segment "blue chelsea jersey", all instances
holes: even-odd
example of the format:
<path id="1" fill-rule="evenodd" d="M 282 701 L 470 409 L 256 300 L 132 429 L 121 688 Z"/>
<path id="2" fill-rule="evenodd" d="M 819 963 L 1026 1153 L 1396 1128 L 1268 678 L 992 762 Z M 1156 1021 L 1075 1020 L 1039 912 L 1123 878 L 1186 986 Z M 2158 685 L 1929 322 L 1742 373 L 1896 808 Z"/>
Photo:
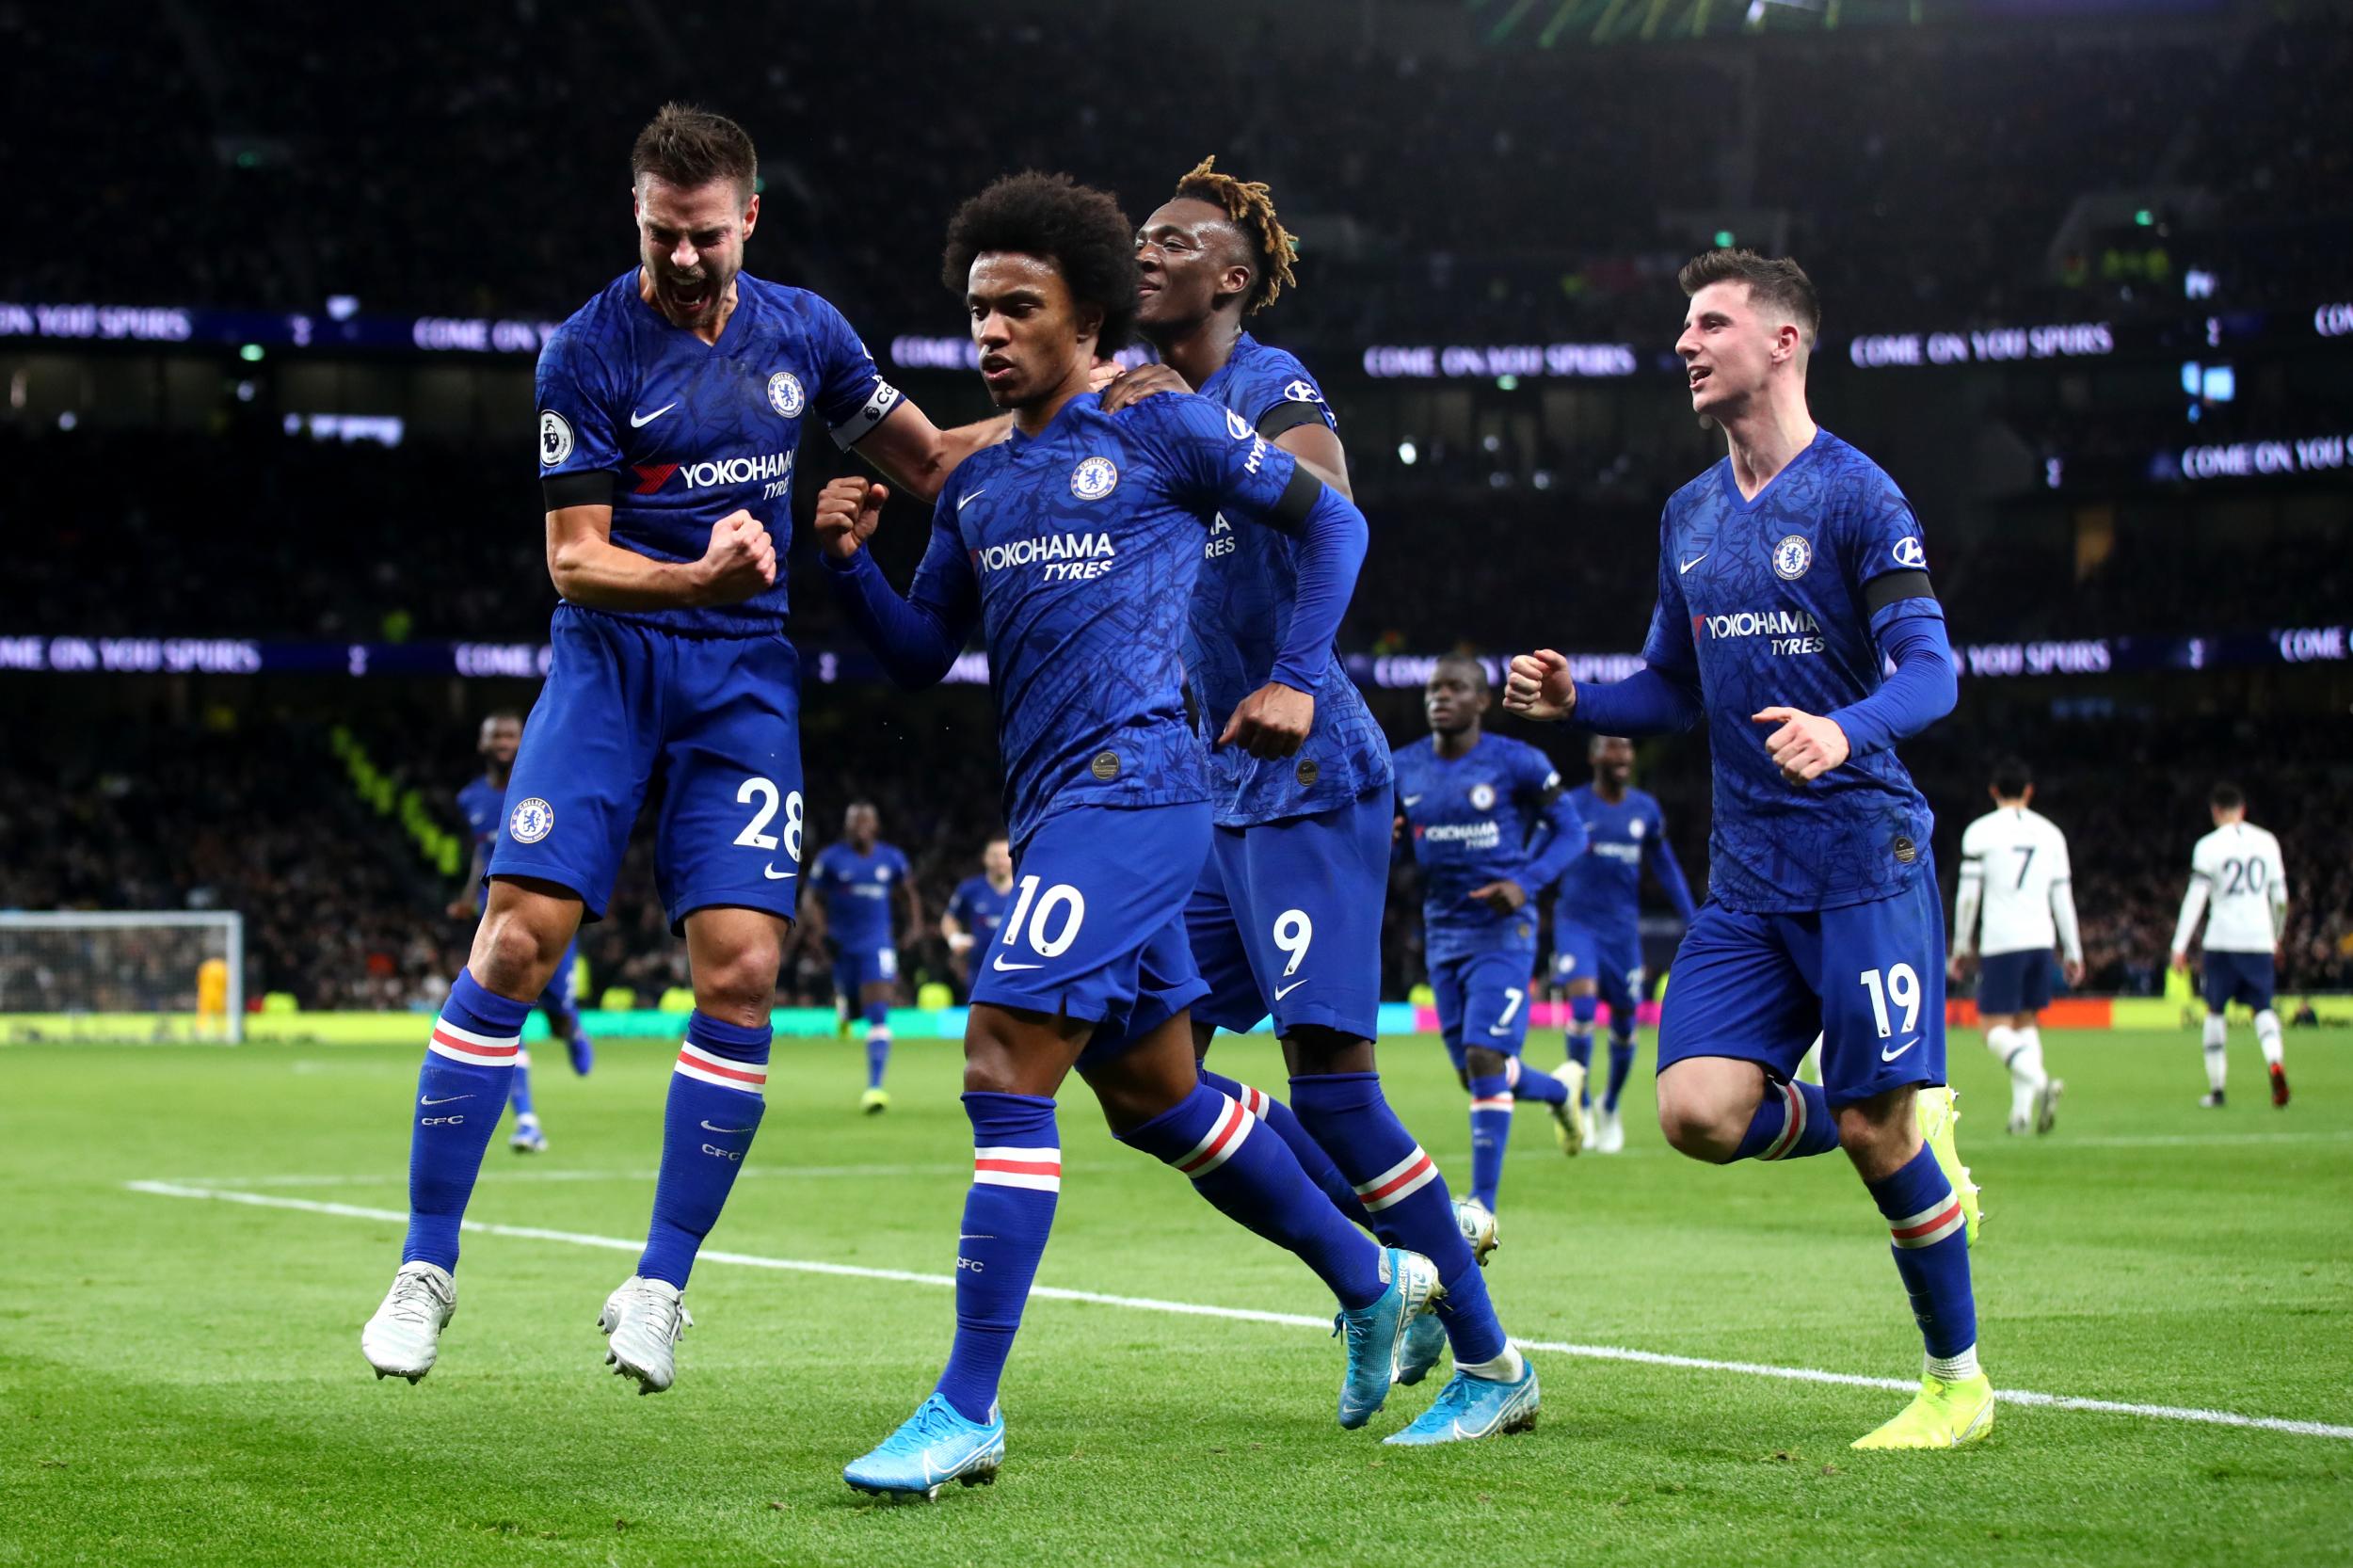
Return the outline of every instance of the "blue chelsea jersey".
<path id="1" fill-rule="evenodd" d="M 483 775 L 460 788 L 456 798 L 468 825 L 471 843 L 476 851 L 486 852 L 494 843 L 502 828 L 504 812 L 504 803 L 505 791 Z"/>
<path id="2" fill-rule="evenodd" d="M 1569 799 L 1587 829 L 1588 851 L 1573 859 L 1560 880 L 1555 927 L 1576 925 L 1606 936 L 1631 937 L 1639 933 L 1640 889 L 1644 859 L 1664 838 L 1663 813 L 1654 796 L 1629 786 L 1621 801 L 1611 804 L 1589 784 L 1570 792 Z"/>
<path id="3" fill-rule="evenodd" d="M 893 946 L 892 887 L 909 877 L 907 857 L 896 846 L 878 841 L 871 851 L 861 856 L 847 840 L 838 840 L 820 851 L 810 869 L 810 880 L 824 901 L 829 936 L 842 952 L 872 953 Z"/>
<path id="4" fill-rule="evenodd" d="M 1784 780 L 1762 744 L 1773 727 L 1751 716 L 1773 705 L 1826 716 L 1874 693 L 1884 678 L 1865 589 L 1878 576 L 1927 569 L 1922 530 L 1909 504 L 1889 476 L 1858 450 L 1824 430 L 1752 500 L 1742 499 L 1727 456 L 1678 491 L 1667 503 L 1661 525 L 1657 603 L 1644 650 L 1646 664 L 1670 679 L 1696 684 L 1704 706 L 1714 766 L 1709 893 L 1730 908 L 1757 913 L 1805 912 L 1881 899 L 1908 888 L 1926 863 L 1933 822 L 1929 808 L 1892 749 L 1853 760 L 1805 786 Z"/>
<path id="5" fill-rule="evenodd" d="M 1546 755 L 1522 743 L 1483 732 L 1468 753 L 1451 760 L 1438 755 L 1433 736 L 1396 748 L 1393 759 L 1397 806 L 1423 882 L 1426 956 L 1433 960 L 1473 952 L 1534 948 L 1539 888 L 1523 886 L 1529 902 L 1507 915 L 1468 898 L 1472 889 L 1497 879 L 1515 879 L 1532 856 L 1540 824 L 1560 788 L 1560 777 Z"/>
<path id="6" fill-rule="evenodd" d="M 550 505 L 612 501 L 612 542 L 657 561 L 699 560 L 715 523 L 739 508 L 766 525 L 782 558 L 790 542 L 793 466 L 805 419 L 820 418 L 844 449 L 872 431 L 901 402 L 839 311 L 813 293 L 738 274 L 737 303 L 714 346 L 671 324 L 641 298 L 633 267 L 594 296 L 557 329 L 541 351 L 536 375 L 540 471 Z M 780 631 L 789 605 L 782 569 L 772 587 L 733 605 L 601 613 L 696 635 L 760 635 Z"/>
<path id="7" fill-rule="evenodd" d="M 946 910 L 974 940 L 977 947 L 984 949 L 997 937 L 1008 911 L 1013 894 L 1012 886 L 999 891 L 983 874 L 968 878 L 955 888 Z"/>
<path id="8" fill-rule="evenodd" d="M 1221 511 L 1233 520 L 1273 519 L 1296 472 L 1295 461 L 1237 416 L 1195 395 L 1160 394 L 1109 416 L 1091 392 L 1072 398 L 1035 438 L 1016 433 L 962 462 L 940 491 L 929 547 L 906 597 L 930 607 L 958 636 L 977 617 L 984 632 L 1006 776 L 1004 810 L 1016 854 L 1048 814 L 1076 806 L 1136 807 L 1209 801 L 1211 794 L 1203 747 L 1184 720 L 1181 653 L 1184 622 L 1212 517 Z"/>
<path id="9" fill-rule="evenodd" d="M 1213 742 L 1240 702 L 1266 683 L 1289 629 L 1297 582 L 1297 542 L 1285 535 L 1219 518 L 1213 519 L 1190 611 L 1184 657 L 1206 742 Z M 1257 759 L 1236 745 L 1211 749 L 1209 761 L 1218 824 L 1240 827 L 1324 811 L 1390 783 L 1388 745 L 1335 648 L 1317 682 L 1314 727 L 1298 753 L 1288 759 Z M 1200 388 L 1200 394 L 1226 407 L 1269 441 L 1304 423 L 1337 426 L 1318 385 L 1294 355 L 1241 333 L 1225 364 Z"/>

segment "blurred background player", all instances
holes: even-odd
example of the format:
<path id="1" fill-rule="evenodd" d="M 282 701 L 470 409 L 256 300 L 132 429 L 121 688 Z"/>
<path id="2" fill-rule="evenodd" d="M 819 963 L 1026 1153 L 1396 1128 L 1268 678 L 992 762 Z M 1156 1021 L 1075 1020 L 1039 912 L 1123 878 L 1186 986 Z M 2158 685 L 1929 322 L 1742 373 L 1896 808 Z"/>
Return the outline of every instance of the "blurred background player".
<path id="1" fill-rule="evenodd" d="M 864 550 L 888 492 L 853 479 L 827 486 L 816 515 L 829 573 L 850 618 L 901 685 L 930 686 L 945 677 L 977 623 L 985 639 L 1019 889 L 968 1014 L 964 1107 L 972 1125 L 976 1161 L 959 1236 L 954 1346 L 935 1390 L 887 1440 L 844 1468 L 849 1485 L 873 1494 L 932 1496 L 946 1480 L 991 1480 L 1005 1454 L 998 1385 L 1056 1209 L 1062 1164 L 1054 1094 L 1076 1066 L 1120 1141 L 1176 1166 L 1223 1213 L 1306 1260 L 1339 1301 L 1347 1360 L 1338 1419 L 1359 1427 L 1385 1403 L 1406 1326 L 1441 1288 L 1430 1259 L 1376 1244 L 1321 1196 L 1290 1150 L 1234 1099 L 1198 1080 L 1188 1007 L 1205 992 L 1185 941 L 1183 910 L 1211 835 L 1210 779 L 1181 702 L 1181 636 L 1203 541 L 1215 515 L 1298 532 L 1301 538 L 1299 609 L 1277 667 L 1295 668 L 1328 649 L 1362 559 L 1366 524 L 1355 507 L 1207 400 L 1171 394 L 1106 416 L 1087 388 L 1093 361 L 1125 344 L 1136 313 L 1132 230 L 1109 195 L 1032 171 L 998 181 L 959 209 L 951 224 L 942 280 L 962 297 L 990 399 L 1016 418 L 1008 440 L 968 459 L 938 497 L 926 552 L 904 598 Z M 1287 744 L 1250 728 L 1253 698 L 1222 738 L 1261 750 Z"/>
<path id="2" fill-rule="evenodd" d="M 1001 838 L 989 840 L 983 852 L 981 873 L 965 879 L 954 888 L 939 921 L 940 934 L 947 946 L 960 1000 L 968 997 L 973 979 L 974 953 L 984 953 L 998 936 L 1010 904 L 1013 883 L 1013 869 L 1009 842 Z"/>
<path id="3" fill-rule="evenodd" d="M 1959 982 L 1974 951 L 1980 955 L 1977 1008 L 1987 1046 L 2010 1074 L 2013 1093 L 2007 1130 L 2013 1133 L 2051 1131 L 2064 1081 L 2050 1076 L 2044 1063 L 2037 1016 L 2050 1001 L 2053 943 L 2064 953 L 2064 979 L 2071 988 L 2080 984 L 2084 975 L 2083 945 L 2073 895 L 2071 864 L 2065 837 L 2051 821 L 2029 808 L 2034 788 L 2026 763 L 2013 757 L 1996 762 L 1989 789 L 1997 808 L 1970 823 L 1962 837 L 1948 977 Z M 1977 941 L 1980 916 L 1984 936 Z"/>
<path id="4" fill-rule="evenodd" d="M 452 918 L 473 920 L 478 914 L 479 892 L 504 818 L 504 795 L 523 730 L 521 715 L 510 712 L 489 714 L 481 723 L 477 745 L 486 772 L 458 790 L 456 802 L 469 827 L 472 849 L 467 883 L 447 909 Z M 557 964 L 536 1003 L 548 1019 L 552 1036 L 565 1040 L 574 1072 L 585 1076 L 593 1066 L 593 1043 L 580 1018 L 577 1000 L 578 946 L 576 936 Z M 509 1144 L 517 1152 L 544 1153 L 547 1144 L 531 1094 L 529 1052 L 518 1048 L 508 1094 L 516 1123 Z"/>
<path id="5" fill-rule="evenodd" d="M 2273 1105 L 2283 1108 L 2289 1100 L 2280 1020 L 2274 1007 L 2275 965 L 2281 934 L 2286 928 L 2288 891 L 2283 859 L 2275 835 L 2246 821 L 2246 797 L 2236 785 L 2221 782 L 2208 797 L 2214 829 L 2194 846 L 2192 871 L 2171 945 L 2171 968 L 2179 973 L 2188 971 L 2190 943 L 2204 914 L 2202 988 L 2207 1008 L 2203 1029 L 2203 1049 L 2210 1088 L 2200 1103 L 2214 1109 L 2225 1105 L 2227 1006 L 2236 1000 L 2252 1010 L 2254 1030 L 2269 1074 Z"/>
<path id="6" fill-rule="evenodd" d="M 583 920 L 604 917 L 632 826 L 660 776 L 654 875 L 672 932 L 684 934 L 696 1002 L 667 1091 L 662 1160 L 645 1254 L 600 1314 L 610 1366 L 652 1394 L 672 1384 L 687 1276 L 760 1125 L 776 976 L 798 886 L 802 826 L 797 653 L 783 632 L 789 600 L 776 560 L 791 533 L 792 468 L 806 416 L 902 482 L 935 481 L 988 431 L 939 432 L 887 380 L 841 313 L 818 296 L 742 272 L 760 213 L 757 153 L 744 129 L 721 116 L 669 104 L 637 136 L 630 158 L 637 260 L 559 327 L 540 350 L 536 390 L 546 564 L 561 600 L 552 624 L 552 661 L 509 780 L 514 800 L 489 860 L 488 903 L 469 956 L 436 1022 L 412 1103 L 408 1229 L 395 1279 L 361 1336 L 377 1376 L 424 1377 L 454 1309 L 459 1227 L 517 1059 L 522 1019 L 552 981 Z"/>
<path id="7" fill-rule="evenodd" d="M 1556 1076 L 1520 1070 L 1537 956 L 1535 893 L 1555 881 L 1586 846 L 1585 829 L 1548 758 L 1531 746 L 1482 730 L 1492 693 L 1482 665 L 1469 657 L 1450 656 L 1438 660 L 1424 688 L 1429 736 L 1396 748 L 1396 811 L 1422 875 L 1426 960 L 1444 1042 L 1470 1097 L 1472 1172 L 1469 1194 L 1457 1205 L 1461 1227 L 1481 1259 L 1496 1245 L 1498 1190 L 1517 1098 L 1547 1104 L 1562 1152 L 1576 1155 L 1583 1128 L 1573 1099 L 1583 1076 L 1575 1064 L 1564 1064 Z"/>
<path id="8" fill-rule="evenodd" d="M 845 1022 L 855 1016 L 864 1020 L 868 1078 L 860 1107 L 870 1114 L 887 1110 L 889 1098 L 884 1085 L 892 1039 L 888 1012 L 897 991 L 898 965 L 894 927 L 913 936 L 921 927 L 921 903 L 906 856 L 896 846 L 879 840 L 879 813 L 872 804 L 859 801 L 846 808 L 842 839 L 818 852 L 809 877 L 821 898 L 822 920 L 816 931 L 830 937 L 834 951 L 833 971 L 837 1008 Z M 900 906 L 903 923 L 894 926 L 894 903 Z"/>
<path id="9" fill-rule="evenodd" d="M 1590 1066 L 1597 999 L 1610 1008 L 1610 1043 L 1607 1085 L 1587 1131 L 1594 1153 L 1614 1155 L 1625 1147 L 1618 1104 L 1635 1059 L 1637 1016 L 1645 981 L 1640 929 L 1640 882 L 1645 865 L 1686 926 L 1695 915 L 1691 893 L 1667 837 L 1662 808 L 1652 795 L 1631 786 L 1634 752 L 1629 739 L 1595 735 L 1588 746 L 1593 779 L 1566 796 L 1587 830 L 1587 851 L 1572 859 L 1560 879 L 1554 912 L 1555 982 L 1563 988 L 1573 1016 L 1566 1038 L 1567 1060 L 1577 1068 L 1579 1112 L 1591 1105 Z"/>
<path id="10" fill-rule="evenodd" d="M 1728 455 L 1670 497 L 1660 521 L 1657 598 L 1640 671 L 1621 681 L 1579 687 L 1562 655 L 1549 649 L 1513 659 L 1506 707 L 1528 717 L 1568 719 L 1601 734 L 1650 734 L 1708 725 L 1714 792 L 1707 904 L 1697 914 L 1675 956 L 1658 1032 L 1658 1113 L 1671 1144 L 1709 1162 L 1812 1156 L 1843 1146 L 1888 1224 L 1895 1260 L 1925 1344 L 1920 1395 L 1856 1448 L 1949 1448 L 1982 1438 L 1993 1421 L 1993 1389 L 1979 1365 L 1967 1247 L 1977 1212 L 1974 1189 L 1953 1148 L 1951 1094 L 1945 1086 L 1943 914 L 1929 845 L 1933 815 L 1892 748 L 1951 710 L 1958 683 L 1917 518 L 1891 479 L 1860 452 L 1816 425 L 1807 408 L 1804 373 L 1821 326 L 1816 289 L 1795 262 L 1721 248 L 1693 259 L 1678 278 L 1690 301 L 1678 342 L 1693 412 L 1725 431 Z M 1823 1085 L 1793 1081 L 1816 1034 L 1823 1035 Z"/>

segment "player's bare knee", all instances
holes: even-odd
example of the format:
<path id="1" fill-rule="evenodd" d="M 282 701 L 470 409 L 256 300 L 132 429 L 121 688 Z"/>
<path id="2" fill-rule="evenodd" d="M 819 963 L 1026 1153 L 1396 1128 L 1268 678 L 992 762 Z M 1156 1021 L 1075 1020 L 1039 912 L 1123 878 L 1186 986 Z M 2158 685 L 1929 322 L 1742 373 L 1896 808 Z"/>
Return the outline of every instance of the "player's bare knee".
<path id="1" fill-rule="evenodd" d="M 1743 1085 L 1724 1075 L 1696 1076 L 1673 1068 L 1657 1078 L 1657 1119 L 1666 1141 L 1679 1152 L 1695 1159 L 1721 1163 L 1732 1160 L 1753 1117 L 1762 1091 L 1762 1073 L 1758 1073 L 1754 1092 L 1743 1094 Z"/>
<path id="2" fill-rule="evenodd" d="M 1216 1033 L 1216 1025 L 1204 1022 L 1196 1018 L 1192 1022 L 1191 1029 L 1196 1063 L 1205 1060 Z"/>
<path id="3" fill-rule="evenodd" d="M 1377 1071 L 1373 1043 L 1345 1032 L 1321 1025 L 1300 1025 L 1281 1039 L 1288 1069 L 1294 1077 Z"/>
<path id="4" fill-rule="evenodd" d="M 776 942 L 754 938 L 706 955 L 692 974 L 696 1008 L 713 1018 L 753 1028 L 766 1020 L 773 1008 L 776 980 L 782 957 Z"/>
<path id="5" fill-rule="evenodd" d="M 532 1000 L 547 987 L 569 936 L 538 930 L 526 909 L 492 909 L 477 929 L 467 968 L 477 983 L 496 994 L 517 1000 Z"/>
<path id="6" fill-rule="evenodd" d="M 1462 1074 L 1466 1083 L 1470 1079 L 1497 1077 L 1505 1074 L 1507 1058 L 1501 1053 L 1482 1048 L 1473 1047 L 1465 1051 L 1465 1071 Z"/>
<path id="7" fill-rule="evenodd" d="M 1906 1086 L 1834 1110 L 1841 1147 L 1865 1180 L 1880 1180 L 1902 1168 L 1920 1147 L 1914 1090 Z"/>

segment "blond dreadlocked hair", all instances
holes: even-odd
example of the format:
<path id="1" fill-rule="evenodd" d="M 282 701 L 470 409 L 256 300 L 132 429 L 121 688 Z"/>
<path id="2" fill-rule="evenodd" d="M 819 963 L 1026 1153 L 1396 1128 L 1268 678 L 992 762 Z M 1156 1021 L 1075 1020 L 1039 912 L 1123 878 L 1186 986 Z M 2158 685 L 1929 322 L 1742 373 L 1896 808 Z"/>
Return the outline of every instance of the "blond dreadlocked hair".
<path id="1" fill-rule="evenodd" d="M 1215 169 L 1212 153 L 1179 180 L 1174 198 L 1198 200 L 1224 208 L 1229 218 L 1251 239 L 1263 262 L 1255 274 L 1245 304 L 1245 313 L 1254 313 L 1272 304 L 1286 287 L 1295 286 L 1294 262 L 1298 252 L 1297 239 L 1279 222 L 1267 184 L 1242 181 Z"/>

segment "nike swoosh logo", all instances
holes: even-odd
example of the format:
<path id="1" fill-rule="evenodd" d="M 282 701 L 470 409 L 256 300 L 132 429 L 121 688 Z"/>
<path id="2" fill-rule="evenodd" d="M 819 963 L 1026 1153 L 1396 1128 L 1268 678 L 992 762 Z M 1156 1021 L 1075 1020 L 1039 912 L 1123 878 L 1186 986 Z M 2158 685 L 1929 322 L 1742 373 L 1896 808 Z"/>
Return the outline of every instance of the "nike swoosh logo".
<path id="1" fill-rule="evenodd" d="M 960 513 L 968 504 L 985 492 L 985 487 L 984 488 L 960 497 L 956 504 L 956 510 Z"/>
<path id="2" fill-rule="evenodd" d="M 792 878 L 797 873 L 791 872 L 779 872 L 774 869 L 772 864 L 763 864 L 763 876 L 769 880 L 779 880 Z"/>
<path id="3" fill-rule="evenodd" d="M 648 414 L 641 415 L 632 410 L 630 422 L 632 428 L 641 428 L 658 419 L 677 406 L 675 401 Z"/>
<path id="4" fill-rule="evenodd" d="M 471 1094 L 438 1098 L 420 1096 L 420 1105 L 427 1107 L 437 1106 L 473 1097 Z"/>
<path id="5" fill-rule="evenodd" d="M 1027 970 L 1044 968 L 1043 964 L 1035 963 L 1009 963 L 1001 954 L 993 961 L 992 968 L 1000 971 Z"/>
<path id="6" fill-rule="evenodd" d="M 1401 796 L 1401 804 L 1407 807 L 1417 805 L 1425 796 L 1421 794 L 1413 794 Z"/>
<path id="7" fill-rule="evenodd" d="M 1492 1035 L 1499 1036 L 1508 1034 L 1512 1032 L 1509 1025 L 1503 1026 L 1491 1026 L 1487 1032 Z"/>
<path id="8" fill-rule="evenodd" d="M 1679 563 L 1679 574 L 1686 574 L 1707 557 L 1708 552 L 1703 552 L 1701 556 L 1695 557 L 1689 561 Z"/>
<path id="9" fill-rule="evenodd" d="M 959 1236 L 958 1240 L 993 1240 L 998 1239 L 992 1234 L 983 1234 L 966 1233 Z"/>
<path id="10" fill-rule="evenodd" d="M 1881 1055 L 1883 1063 L 1893 1062 L 1905 1054 L 1914 1046 L 1918 1044 L 1922 1036 L 1916 1034 L 1892 1052 L 1883 1047 Z"/>
<path id="11" fill-rule="evenodd" d="M 700 1123 L 701 1128 L 715 1133 L 726 1134 L 744 1133 L 755 1130 L 755 1127 L 728 1128 L 719 1127 L 705 1120 Z"/>
<path id="12" fill-rule="evenodd" d="M 1274 990 L 1273 995 L 1274 1000 L 1279 1000 L 1294 990 L 1308 983 L 1305 979 L 1296 981 L 1287 986 L 1279 986 Z"/>

